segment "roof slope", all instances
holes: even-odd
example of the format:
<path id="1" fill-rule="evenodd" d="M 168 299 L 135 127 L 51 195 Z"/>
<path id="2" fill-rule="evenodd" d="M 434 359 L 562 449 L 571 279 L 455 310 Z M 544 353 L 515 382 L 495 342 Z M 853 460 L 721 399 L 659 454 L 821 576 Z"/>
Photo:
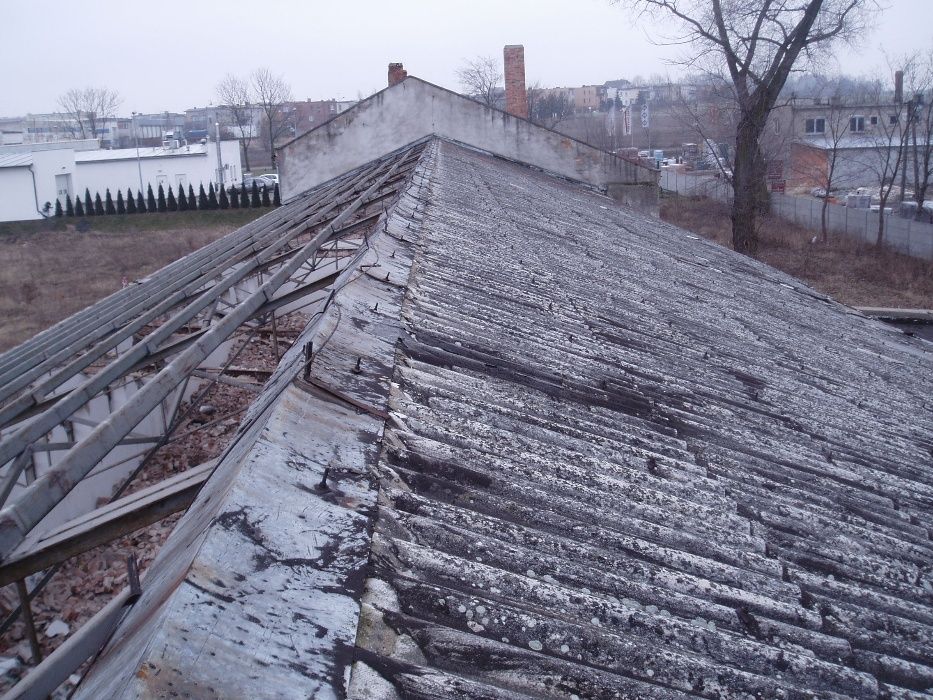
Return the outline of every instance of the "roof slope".
<path id="1" fill-rule="evenodd" d="M 410 334 L 396 372 L 381 470 L 380 506 L 373 546 L 374 577 L 370 580 L 360 659 L 408 697 L 902 697 L 933 686 L 933 560 L 929 529 L 933 507 L 933 355 L 932 348 L 824 298 L 788 276 L 668 226 L 621 211 L 605 198 L 512 165 L 442 144 L 432 180 L 406 316 Z M 364 670 L 357 674 L 354 697 L 374 697 L 378 676 Z"/>
<path id="2" fill-rule="evenodd" d="M 821 296 L 792 278 L 658 221 L 636 215 L 585 187 L 440 140 L 427 147 L 398 201 L 376 223 L 359 266 L 346 269 L 333 295 L 273 376 L 232 446 L 142 582 L 145 590 L 80 689 L 78 697 L 188 695 L 200 697 L 637 698 L 910 698 L 933 686 L 933 560 L 929 529 L 933 505 L 933 349 Z M 300 348 L 308 341 L 317 349 L 305 382 Z"/>

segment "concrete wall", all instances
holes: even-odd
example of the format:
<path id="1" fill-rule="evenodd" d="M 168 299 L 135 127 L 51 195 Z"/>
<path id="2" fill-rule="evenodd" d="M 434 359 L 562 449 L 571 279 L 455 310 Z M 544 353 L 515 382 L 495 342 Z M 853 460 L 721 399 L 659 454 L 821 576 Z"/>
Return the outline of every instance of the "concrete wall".
<path id="1" fill-rule="evenodd" d="M 288 198 L 394 150 L 430 135 L 436 135 L 603 188 L 611 184 L 654 183 L 658 177 L 654 171 L 628 162 L 570 138 L 412 77 L 376 94 L 323 125 L 279 148 L 279 165 L 283 198 Z"/>
<path id="2" fill-rule="evenodd" d="M 54 205 L 56 198 L 56 174 L 72 174 L 74 166 L 74 151 L 57 149 L 31 153 L 32 167 L 18 167 L 0 168 L 0 221 L 34 220 L 43 218 L 39 211 L 47 201 L 51 203 L 50 214 L 54 213 Z"/>

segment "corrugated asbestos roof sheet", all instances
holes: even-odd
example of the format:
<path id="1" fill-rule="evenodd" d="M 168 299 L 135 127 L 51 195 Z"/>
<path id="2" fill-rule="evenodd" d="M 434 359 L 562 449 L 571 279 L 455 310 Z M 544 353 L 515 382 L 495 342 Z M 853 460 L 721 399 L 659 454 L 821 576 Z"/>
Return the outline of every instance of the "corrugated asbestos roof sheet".
<path id="1" fill-rule="evenodd" d="M 202 697 L 501 698 L 921 698 L 933 687 L 933 347 L 833 302 L 778 271 L 626 209 L 587 188 L 444 142 L 434 142 L 413 172 L 406 193 L 371 237 L 368 256 L 301 340 L 326 343 L 311 366 L 317 394 L 299 381 L 302 365 L 295 351 L 286 357 L 234 446 L 153 565 L 143 596 L 79 691 L 82 697 L 178 695 Z M 190 569 L 172 562 L 194 556 Z"/>
<path id="2" fill-rule="evenodd" d="M 406 317 L 409 330 L 395 380 L 383 458 L 367 625 L 362 628 L 363 661 L 408 697 L 707 698 L 902 697 L 933 687 L 933 552 L 929 531 L 933 509 L 933 353 L 931 347 L 831 302 L 786 275 L 661 223 L 634 215 L 597 195 L 511 165 L 443 144 L 433 176 Z"/>

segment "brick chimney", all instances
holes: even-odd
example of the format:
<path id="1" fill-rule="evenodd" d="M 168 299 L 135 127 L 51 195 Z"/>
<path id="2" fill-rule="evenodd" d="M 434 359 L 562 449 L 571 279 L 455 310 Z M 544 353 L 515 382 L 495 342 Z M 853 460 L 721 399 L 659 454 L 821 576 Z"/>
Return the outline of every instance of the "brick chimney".
<path id="1" fill-rule="evenodd" d="M 399 83 L 407 77 L 407 72 L 403 67 L 403 63 L 388 63 L 388 86 L 391 87 Z"/>
<path id="2" fill-rule="evenodd" d="M 894 83 L 894 103 L 900 105 L 903 100 L 903 70 L 899 70 L 895 72 Z"/>
<path id="3" fill-rule="evenodd" d="M 524 51 L 523 45 L 506 45 L 504 49 L 504 73 L 506 104 L 506 111 L 516 116 L 526 118 L 528 117 L 528 105 L 525 78 Z"/>

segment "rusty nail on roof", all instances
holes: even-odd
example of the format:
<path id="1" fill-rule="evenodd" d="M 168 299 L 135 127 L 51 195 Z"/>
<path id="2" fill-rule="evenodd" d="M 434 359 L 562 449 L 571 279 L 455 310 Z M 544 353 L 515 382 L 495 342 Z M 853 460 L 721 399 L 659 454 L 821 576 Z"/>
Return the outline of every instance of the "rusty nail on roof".
<path id="1" fill-rule="evenodd" d="M 360 374 L 362 370 L 361 369 L 361 357 L 358 357 L 356 361 L 355 367 L 351 371 L 356 374 Z"/>
<path id="2" fill-rule="evenodd" d="M 327 479 L 329 475 L 329 468 L 325 468 L 322 477 L 321 481 L 317 485 L 317 490 L 328 490 Z"/>

